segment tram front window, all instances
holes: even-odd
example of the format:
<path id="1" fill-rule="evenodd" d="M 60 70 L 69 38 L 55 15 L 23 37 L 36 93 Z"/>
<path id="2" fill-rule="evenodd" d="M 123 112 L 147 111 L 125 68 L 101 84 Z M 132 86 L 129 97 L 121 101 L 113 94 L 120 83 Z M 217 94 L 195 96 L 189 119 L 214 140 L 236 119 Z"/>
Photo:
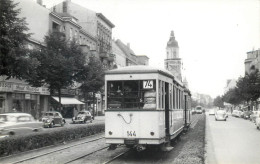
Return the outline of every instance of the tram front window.
<path id="1" fill-rule="evenodd" d="M 156 89 L 155 80 L 134 80 L 132 81 L 108 81 L 107 86 L 107 109 L 138 109 L 155 109 L 156 107 Z M 148 83 L 149 85 L 146 84 Z"/>

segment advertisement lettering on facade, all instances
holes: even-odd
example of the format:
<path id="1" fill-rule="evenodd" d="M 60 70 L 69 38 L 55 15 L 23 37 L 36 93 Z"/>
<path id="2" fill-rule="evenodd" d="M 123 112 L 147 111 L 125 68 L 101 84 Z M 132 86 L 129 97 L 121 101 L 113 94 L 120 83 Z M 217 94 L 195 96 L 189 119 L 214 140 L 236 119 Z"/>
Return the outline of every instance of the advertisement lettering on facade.
<path id="1" fill-rule="evenodd" d="M 42 95 L 50 95 L 49 89 L 47 88 L 40 87 L 38 88 L 29 86 L 29 85 L 20 84 L 16 84 L 8 82 L 0 82 L 0 92 L 9 92 L 18 91 L 32 93 L 38 93 Z"/>
<path id="2" fill-rule="evenodd" d="M 13 91 L 11 83 L 4 82 L 0 82 L 0 91 L 6 92 L 10 92 Z"/>

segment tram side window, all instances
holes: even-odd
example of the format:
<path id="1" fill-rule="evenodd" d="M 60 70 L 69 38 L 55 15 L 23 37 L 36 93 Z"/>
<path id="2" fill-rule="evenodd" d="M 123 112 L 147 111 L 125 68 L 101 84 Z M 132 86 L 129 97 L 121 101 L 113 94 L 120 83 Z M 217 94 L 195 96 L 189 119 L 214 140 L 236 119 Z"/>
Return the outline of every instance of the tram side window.
<path id="1" fill-rule="evenodd" d="M 155 90 L 156 86 L 155 80 L 130 80 L 128 81 L 108 81 L 107 86 L 107 105 L 108 109 L 147 109 L 154 108 L 155 110 L 156 104 L 156 94 Z"/>

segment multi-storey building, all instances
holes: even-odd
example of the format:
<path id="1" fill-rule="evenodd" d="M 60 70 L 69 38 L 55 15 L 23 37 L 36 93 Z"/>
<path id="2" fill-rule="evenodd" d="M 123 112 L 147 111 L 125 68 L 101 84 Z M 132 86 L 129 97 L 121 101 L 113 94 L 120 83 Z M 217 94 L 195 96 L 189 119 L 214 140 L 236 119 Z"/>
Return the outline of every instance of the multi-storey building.
<path id="1" fill-rule="evenodd" d="M 113 23 L 109 20 L 101 13 L 97 13 L 93 11 L 74 3 L 70 0 L 66 0 L 59 4 L 58 4 L 51 8 L 53 12 L 61 14 L 68 14 L 78 19 L 77 23 L 81 26 L 84 31 L 95 38 L 96 38 L 96 42 L 91 42 L 92 45 L 90 50 L 98 52 L 96 53 L 100 58 L 103 64 L 104 68 L 108 69 L 112 69 L 113 67 L 114 57 L 116 57 L 112 53 L 112 28 L 114 28 L 115 27 Z"/>
<path id="2" fill-rule="evenodd" d="M 251 72 L 256 70 L 256 68 L 259 72 L 260 70 L 260 49 L 256 50 L 255 50 L 247 52 L 247 58 L 246 58 L 244 63 L 245 65 L 245 73 L 246 73 L 250 74 Z"/>
<path id="3" fill-rule="evenodd" d="M 72 1 L 67 0 L 55 6 L 50 10 L 46 8 L 42 4 L 42 0 L 37 0 L 37 4 L 32 0 L 14 0 L 15 3 L 19 3 L 18 8 L 21 9 L 20 17 L 25 17 L 29 29 L 28 33 L 32 33 L 31 37 L 26 41 L 29 49 L 34 49 L 46 46 L 43 39 L 52 32 L 63 32 L 65 35 L 67 40 L 75 39 L 80 45 L 83 51 L 86 55 L 93 54 L 99 57 L 107 69 L 115 68 L 116 65 L 120 67 L 122 66 L 135 65 L 148 65 L 149 58 L 144 55 L 140 56 L 136 56 L 132 50 L 120 41 L 114 42 L 111 41 L 112 33 L 112 29 L 114 26 L 103 14 L 94 12 L 71 2 Z M 54 99 L 50 97 L 50 93 L 47 87 L 34 88 L 30 86 L 24 81 L 13 79 L 6 80 L 5 77 L 0 77 L 0 113 L 11 111 L 14 107 L 18 111 L 31 113 L 37 117 L 44 111 L 49 110 L 50 100 L 53 101 Z M 76 105 L 78 101 L 74 98 L 77 97 L 78 90 L 74 88 L 64 88 L 62 91 L 62 96 L 71 97 L 74 101 Z"/>
<path id="4" fill-rule="evenodd" d="M 31 113 L 34 117 L 38 118 L 42 111 L 48 109 L 48 102 L 50 93 L 47 87 L 41 87 L 37 88 L 29 86 L 25 81 L 11 78 L 7 80 L 5 76 L 0 76 L 0 113 L 10 112 L 14 109 L 17 111 Z M 28 49 L 33 49 L 41 47 L 39 46 L 44 46 L 44 36 L 48 34 L 49 28 L 49 12 L 47 9 L 32 1 L 24 0 L 15 0 L 14 2 L 19 3 L 18 8 L 22 8 L 19 17 L 25 17 L 28 24 L 29 29 L 28 33 L 32 33 L 31 37 L 26 41 Z M 39 22 L 39 16 L 42 19 Z"/>
<path id="5" fill-rule="evenodd" d="M 126 43 L 128 44 L 126 46 L 121 40 L 117 39 L 118 40 L 114 41 L 114 46 L 118 47 L 124 55 L 120 55 L 123 56 L 125 56 L 125 60 L 122 60 L 120 65 L 130 66 L 133 65 L 149 65 L 149 58 L 145 55 L 136 55 L 132 49 L 130 47 L 130 43 Z"/>
<path id="6" fill-rule="evenodd" d="M 175 75 L 178 80 L 182 81 L 181 68 L 181 58 L 179 56 L 179 48 L 178 43 L 175 39 L 174 33 L 172 30 L 171 33 L 170 38 L 167 44 L 166 51 L 166 60 L 165 58 L 164 63 L 165 69 L 166 69 L 173 73 L 173 75 Z"/>

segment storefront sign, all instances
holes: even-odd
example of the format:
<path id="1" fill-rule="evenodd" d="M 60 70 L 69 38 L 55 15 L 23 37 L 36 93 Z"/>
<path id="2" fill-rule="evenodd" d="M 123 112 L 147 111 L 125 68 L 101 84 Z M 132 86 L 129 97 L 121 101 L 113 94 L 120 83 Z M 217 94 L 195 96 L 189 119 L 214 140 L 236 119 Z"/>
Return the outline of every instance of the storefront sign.
<path id="1" fill-rule="evenodd" d="M 12 92 L 16 91 L 21 92 L 33 93 L 37 93 L 43 95 L 50 95 L 50 93 L 48 89 L 48 88 L 39 87 L 39 88 L 28 86 L 30 85 L 21 84 L 17 84 L 9 82 L 0 82 L 0 92 Z"/>
<path id="2" fill-rule="evenodd" d="M 41 90 L 39 88 L 31 87 L 27 85 L 19 84 L 13 84 L 13 90 L 27 92 L 32 92 L 33 93 L 38 92 Z"/>
<path id="3" fill-rule="evenodd" d="M 31 95 L 29 94 L 25 94 L 25 99 L 31 99 Z"/>
<path id="4" fill-rule="evenodd" d="M 13 91 L 12 87 L 12 83 L 4 82 L 0 82 L 0 91 L 6 92 L 10 92 Z"/>

